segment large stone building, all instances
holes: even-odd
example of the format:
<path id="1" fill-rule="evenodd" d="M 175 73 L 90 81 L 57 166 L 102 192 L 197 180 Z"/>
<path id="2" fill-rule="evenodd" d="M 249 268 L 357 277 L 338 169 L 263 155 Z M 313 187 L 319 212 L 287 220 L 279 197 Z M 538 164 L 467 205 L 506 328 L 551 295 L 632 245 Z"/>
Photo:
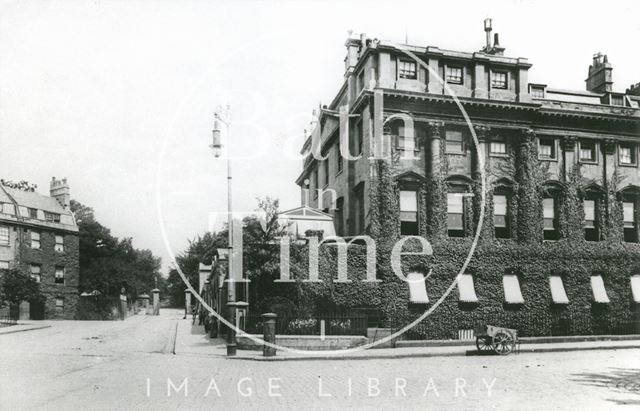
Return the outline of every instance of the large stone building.
<path id="1" fill-rule="evenodd" d="M 434 246 L 434 256 L 424 261 L 437 273 L 426 281 L 427 298 L 414 297 L 421 304 L 441 295 L 461 268 L 478 226 L 482 206 L 481 163 L 486 177 L 486 204 L 478 248 L 458 286 L 458 298 L 450 296 L 425 333 L 437 338 L 451 338 L 451 329 L 469 329 L 472 320 L 508 315 L 508 323 L 525 329 L 525 315 L 546 320 L 545 324 L 528 333 L 546 334 L 561 328 L 570 333 L 595 332 L 596 324 L 622 324 L 640 311 L 640 250 L 639 237 L 640 191 L 639 153 L 640 139 L 640 83 L 620 92 L 613 90 L 612 66 L 606 55 L 595 54 L 588 69 L 585 90 L 570 91 L 527 81 L 532 64 L 525 58 L 506 57 L 496 35 L 491 42 L 491 20 L 485 21 L 486 46 L 477 52 L 452 51 L 429 46 L 392 44 L 363 36 L 346 40 L 345 80 L 333 101 L 320 109 L 315 128 L 302 151 L 318 150 L 325 160 L 309 155 L 297 180 L 303 191 L 303 203 L 333 214 L 336 233 L 346 237 L 366 234 L 378 240 L 401 238 L 404 234 L 426 237 Z M 378 286 L 382 296 L 376 306 L 389 313 L 389 300 L 396 309 L 404 304 L 410 310 L 412 295 L 408 286 L 382 283 Z M 375 160 L 373 150 L 382 141 L 391 140 L 391 160 Z M 345 131 L 352 161 L 340 154 L 340 130 Z M 348 123 L 339 121 L 341 111 L 348 116 Z M 384 139 L 372 142 L 378 134 Z"/>
<path id="2" fill-rule="evenodd" d="M 0 184 L 0 268 L 15 268 L 39 282 L 41 292 L 45 298 L 43 303 L 34 303 L 24 302 L 19 306 L 20 317 L 24 319 L 74 319 L 78 297 L 79 263 L 79 246 L 78 227 L 70 208 L 70 195 L 69 186 L 66 179 L 59 180 L 52 178 L 50 185 L 50 197 L 37 193 L 34 188 L 23 184 L 22 186 L 8 183 Z"/>

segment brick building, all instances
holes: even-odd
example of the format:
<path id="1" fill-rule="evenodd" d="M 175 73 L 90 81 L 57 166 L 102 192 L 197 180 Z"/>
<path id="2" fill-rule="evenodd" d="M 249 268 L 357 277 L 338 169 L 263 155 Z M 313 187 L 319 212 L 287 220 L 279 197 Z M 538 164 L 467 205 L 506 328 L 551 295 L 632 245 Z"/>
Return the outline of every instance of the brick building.
<path id="1" fill-rule="evenodd" d="M 526 315 L 547 319 L 546 326 L 528 332 L 532 334 L 550 334 L 549 327 L 565 327 L 570 333 L 595 332 L 596 324 L 611 324 L 617 319 L 637 318 L 640 299 L 640 176 L 638 159 L 640 140 L 640 83 L 623 92 L 613 91 L 612 65 L 605 54 L 595 54 L 588 69 L 585 90 L 567 90 L 527 82 L 532 64 L 526 59 L 506 56 L 496 34 L 492 41 L 490 19 L 485 22 L 486 46 L 475 52 L 450 51 L 430 46 L 394 44 L 363 36 L 346 40 L 345 79 L 332 103 L 320 108 L 315 127 L 302 151 L 317 150 L 326 160 L 307 155 L 297 182 L 308 205 L 333 214 L 336 233 L 346 237 L 366 234 L 378 240 L 414 235 L 425 237 L 434 245 L 434 256 L 423 260 L 439 272 L 425 282 L 426 293 L 385 280 L 367 298 L 384 311 L 391 305 L 411 307 L 412 298 L 423 304 L 445 290 L 461 267 L 479 223 L 481 204 L 481 163 L 486 176 L 486 203 L 478 248 L 458 286 L 458 298 L 449 297 L 426 333 L 438 338 L 451 338 L 453 329 L 469 328 L 472 320 L 504 315 L 521 328 Z M 390 160 L 373 160 L 376 134 L 392 145 Z M 350 161 L 341 154 L 340 128 L 346 132 L 350 156 L 360 157 Z M 348 123 L 339 121 L 341 111 L 348 116 Z M 468 123 L 453 94 L 470 118 Z M 471 130 L 480 142 L 477 150 Z"/>
<path id="2" fill-rule="evenodd" d="M 66 179 L 59 180 L 52 178 L 50 185 L 50 197 L 40 194 L 30 187 L 17 187 L 11 184 L 0 184 L 0 268 L 15 268 L 39 282 L 41 293 L 45 296 L 44 304 L 24 302 L 19 307 L 20 317 L 24 319 L 74 319 L 78 297 L 79 265 L 79 246 L 78 227 L 69 206 L 70 202 L 69 186 Z"/>

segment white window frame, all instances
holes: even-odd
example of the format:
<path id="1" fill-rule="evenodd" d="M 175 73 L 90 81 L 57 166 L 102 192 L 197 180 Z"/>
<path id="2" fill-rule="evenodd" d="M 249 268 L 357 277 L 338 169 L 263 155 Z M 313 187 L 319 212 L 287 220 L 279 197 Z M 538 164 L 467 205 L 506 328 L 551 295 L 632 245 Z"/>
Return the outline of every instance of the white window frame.
<path id="1" fill-rule="evenodd" d="M 30 247 L 33 249 L 41 249 L 41 233 L 36 231 L 30 231 Z"/>
<path id="2" fill-rule="evenodd" d="M 60 235 L 55 235 L 55 241 L 54 250 L 57 252 L 64 252 L 64 236 Z M 60 240 L 60 241 L 57 240 L 61 239 Z"/>
<path id="3" fill-rule="evenodd" d="M 589 143 L 593 144 L 593 149 L 594 159 L 583 159 L 582 156 L 582 149 L 583 151 L 582 145 L 587 142 L 585 141 L 578 141 L 578 159 L 580 163 L 593 164 L 598 164 L 599 161 L 598 144 L 596 141 L 589 141 Z"/>
<path id="4" fill-rule="evenodd" d="M 0 246 L 10 246 L 10 241 L 11 243 L 10 236 L 10 230 L 9 226 L 4 225 L 0 225 L 0 231 L 4 232 L 6 229 L 6 237 L 4 234 L 0 235 Z M 6 241 L 3 239 L 6 238 Z"/>

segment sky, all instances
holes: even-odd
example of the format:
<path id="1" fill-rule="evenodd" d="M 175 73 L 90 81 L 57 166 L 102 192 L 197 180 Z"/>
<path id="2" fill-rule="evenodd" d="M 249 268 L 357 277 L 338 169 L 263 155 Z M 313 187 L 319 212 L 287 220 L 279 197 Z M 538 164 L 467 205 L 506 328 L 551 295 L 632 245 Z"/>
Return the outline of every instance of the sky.
<path id="1" fill-rule="evenodd" d="M 190 239 L 221 223 L 226 211 L 226 161 L 214 158 L 209 147 L 216 107 L 230 105 L 234 211 L 255 211 L 257 197 L 279 197 L 282 210 L 300 206 L 300 193 L 294 182 L 302 167 L 302 160 L 296 157 L 315 107 L 330 103 L 343 81 L 346 38 L 349 30 L 382 39 L 455 50 L 476 51 L 484 45 L 483 19 L 490 16 L 509 57 L 527 57 L 532 64 L 528 80 L 558 88 L 582 90 L 593 53 L 605 52 L 613 66 L 614 90 L 623 92 L 630 84 L 640 82 L 640 56 L 636 42 L 640 38 L 639 1 L 457 1 L 453 2 L 351 1 L 11 1 L 0 1 L 0 178 L 38 183 L 40 193 L 47 193 L 51 176 L 68 178 L 73 198 L 94 209 L 97 219 L 119 237 L 133 237 L 135 247 L 149 249 L 162 258 L 165 271 L 171 263 L 170 256 L 184 249 Z"/>

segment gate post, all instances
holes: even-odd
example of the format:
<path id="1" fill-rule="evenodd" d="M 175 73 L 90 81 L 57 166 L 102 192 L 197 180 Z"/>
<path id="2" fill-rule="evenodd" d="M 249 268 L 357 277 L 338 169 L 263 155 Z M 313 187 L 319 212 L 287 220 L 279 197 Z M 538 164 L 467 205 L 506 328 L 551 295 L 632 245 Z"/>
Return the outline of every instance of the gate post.
<path id="1" fill-rule="evenodd" d="M 264 341 L 274 345 L 276 341 L 276 322 L 277 314 L 273 313 L 265 313 L 261 315 L 263 319 L 263 330 L 264 334 L 263 337 Z M 276 349 L 273 347 L 267 345 L 263 345 L 263 356 L 267 357 L 276 356 Z"/>
<path id="2" fill-rule="evenodd" d="M 160 290 L 156 288 L 152 290 L 153 298 L 153 315 L 159 315 L 159 311 L 160 305 L 159 296 Z"/>
<path id="3" fill-rule="evenodd" d="M 184 319 L 186 319 L 189 314 L 191 314 L 191 293 L 189 289 L 185 289 L 185 314 L 183 318 Z"/>

